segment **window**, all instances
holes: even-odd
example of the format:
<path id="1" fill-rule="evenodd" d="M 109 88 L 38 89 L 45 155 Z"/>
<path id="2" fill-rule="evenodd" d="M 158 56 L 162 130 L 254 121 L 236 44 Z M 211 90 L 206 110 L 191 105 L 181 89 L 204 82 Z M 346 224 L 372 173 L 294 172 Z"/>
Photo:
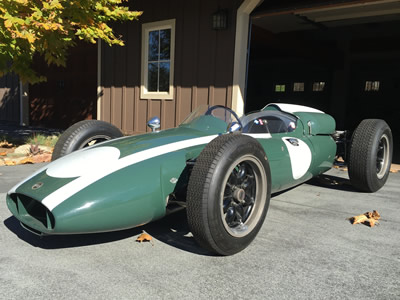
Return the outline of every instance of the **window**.
<path id="1" fill-rule="evenodd" d="M 293 91 L 296 92 L 304 92 L 304 82 L 294 82 L 293 87 Z"/>
<path id="2" fill-rule="evenodd" d="M 175 28 L 175 19 L 163 21 L 143 24 L 142 27 L 142 53 L 141 98 L 148 99 L 173 99 L 173 80 L 174 58 Z"/>
<path id="3" fill-rule="evenodd" d="M 365 91 L 379 91 L 380 81 L 366 81 L 365 84 Z"/>
<path id="4" fill-rule="evenodd" d="M 323 81 L 319 82 L 314 82 L 313 85 L 312 90 L 315 92 L 319 92 L 324 91 L 325 83 L 326 82 L 322 82 Z"/>
<path id="5" fill-rule="evenodd" d="M 275 92 L 285 92 L 285 84 L 276 84 L 275 87 Z"/>

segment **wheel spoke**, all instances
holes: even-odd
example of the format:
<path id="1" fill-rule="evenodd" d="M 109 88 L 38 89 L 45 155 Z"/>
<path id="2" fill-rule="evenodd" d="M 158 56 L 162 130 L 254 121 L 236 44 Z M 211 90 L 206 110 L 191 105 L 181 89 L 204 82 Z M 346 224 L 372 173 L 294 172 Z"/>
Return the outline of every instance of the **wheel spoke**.
<path id="1" fill-rule="evenodd" d="M 254 176 L 250 174 L 247 174 L 245 178 L 241 184 L 241 188 L 246 189 L 252 186 L 253 185 L 255 180 L 254 181 Z"/>
<path id="2" fill-rule="evenodd" d="M 244 211 L 244 215 L 243 217 L 244 221 L 246 221 L 250 214 L 252 210 L 253 205 L 249 205 L 249 207 L 248 205 Z"/>
<path id="3" fill-rule="evenodd" d="M 228 225 L 230 228 L 234 228 L 239 225 L 244 223 L 243 222 L 248 215 L 248 208 L 244 209 L 242 206 L 231 203 L 228 208 L 227 206 L 226 212 L 224 209 L 225 220 Z"/>
<path id="4" fill-rule="evenodd" d="M 235 221 L 236 225 L 243 223 L 243 217 L 242 212 L 243 214 L 243 210 L 240 206 L 240 210 L 241 210 L 240 212 L 237 208 L 236 211 L 236 215 L 235 213 L 236 218 Z"/>
<path id="5" fill-rule="evenodd" d="M 255 201 L 254 197 L 250 195 L 246 195 L 245 200 L 246 205 L 252 205 L 256 202 Z"/>
<path id="6" fill-rule="evenodd" d="M 225 215 L 225 221 L 230 225 L 234 221 L 235 217 L 235 208 L 232 206 L 231 206 L 226 210 Z"/>
<path id="7" fill-rule="evenodd" d="M 232 196 L 232 194 L 228 194 L 230 195 L 224 195 L 223 200 L 223 210 L 224 214 L 226 213 L 230 206 L 231 208 L 232 204 L 233 206 L 234 200 Z"/>
<path id="8" fill-rule="evenodd" d="M 239 164 L 234 168 L 232 172 L 234 176 L 235 182 L 236 185 L 243 181 L 244 177 L 246 174 L 246 168 L 245 164 L 241 163 L 242 164 Z"/>

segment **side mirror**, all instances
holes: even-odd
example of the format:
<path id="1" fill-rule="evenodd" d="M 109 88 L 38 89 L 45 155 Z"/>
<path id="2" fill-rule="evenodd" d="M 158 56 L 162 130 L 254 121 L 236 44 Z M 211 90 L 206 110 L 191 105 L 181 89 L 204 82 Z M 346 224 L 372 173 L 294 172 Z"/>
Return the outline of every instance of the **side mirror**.
<path id="1" fill-rule="evenodd" d="M 151 128 L 152 132 L 155 132 L 159 127 L 160 129 L 160 119 L 158 117 L 154 117 L 148 121 L 147 124 L 148 127 Z"/>

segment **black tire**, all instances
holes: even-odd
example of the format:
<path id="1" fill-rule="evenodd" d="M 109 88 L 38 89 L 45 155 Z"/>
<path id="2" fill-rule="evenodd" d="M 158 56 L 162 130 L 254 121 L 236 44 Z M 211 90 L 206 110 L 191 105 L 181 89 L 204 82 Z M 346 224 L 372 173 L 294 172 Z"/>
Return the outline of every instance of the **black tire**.
<path id="1" fill-rule="evenodd" d="M 76 123 L 63 132 L 56 144 L 52 156 L 52 161 L 53 161 L 72 152 L 91 145 L 108 140 L 124 136 L 123 135 L 122 132 L 116 127 L 109 123 L 103 121 L 95 120 L 85 120 Z"/>
<path id="2" fill-rule="evenodd" d="M 388 125 L 385 121 L 378 119 L 364 119 L 356 129 L 353 134 L 349 152 L 348 169 L 350 179 L 353 186 L 360 191 L 367 192 L 374 192 L 378 190 L 384 185 L 388 178 L 392 159 L 393 149 L 393 142 L 392 133 Z"/>
<path id="3" fill-rule="evenodd" d="M 244 135 L 234 133 L 219 136 L 206 146 L 197 159 L 189 180 L 187 198 L 187 209 L 188 223 L 195 240 L 203 247 L 215 253 L 222 255 L 232 255 L 246 248 L 256 236 L 264 221 L 269 206 L 271 191 L 271 180 L 269 163 L 262 147 L 254 138 Z M 250 197 L 254 199 L 253 204 Z"/>

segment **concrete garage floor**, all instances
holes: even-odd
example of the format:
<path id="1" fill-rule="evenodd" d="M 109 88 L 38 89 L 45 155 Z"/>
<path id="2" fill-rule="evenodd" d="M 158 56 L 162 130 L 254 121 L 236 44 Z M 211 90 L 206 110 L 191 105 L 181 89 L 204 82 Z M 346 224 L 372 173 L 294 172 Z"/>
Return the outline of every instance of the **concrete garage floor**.
<path id="1" fill-rule="evenodd" d="M 184 211 L 139 228 L 113 233 L 72 236 L 54 236 L 41 239 L 23 230 L 8 210 L 5 203 L 5 191 L 41 165 L 39 164 L 0 168 L 0 299 L 217 299 L 400 299 L 400 173 L 391 174 L 385 187 L 374 195 L 355 192 L 348 183 L 346 172 L 333 169 L 320 178 L 273 197 L 265 223 L 256 239 L 245 251 L 230 257 L 214 257 L 198 247 L 189 233 Z M 379 227 L 372 228 L 362 225 L 351 225 L 346 218 L 376 209 L 382 217 Z M 153 236 L 154 246 L 149 243 L 138 243 L 134 240 L 143 230 Z"/>

